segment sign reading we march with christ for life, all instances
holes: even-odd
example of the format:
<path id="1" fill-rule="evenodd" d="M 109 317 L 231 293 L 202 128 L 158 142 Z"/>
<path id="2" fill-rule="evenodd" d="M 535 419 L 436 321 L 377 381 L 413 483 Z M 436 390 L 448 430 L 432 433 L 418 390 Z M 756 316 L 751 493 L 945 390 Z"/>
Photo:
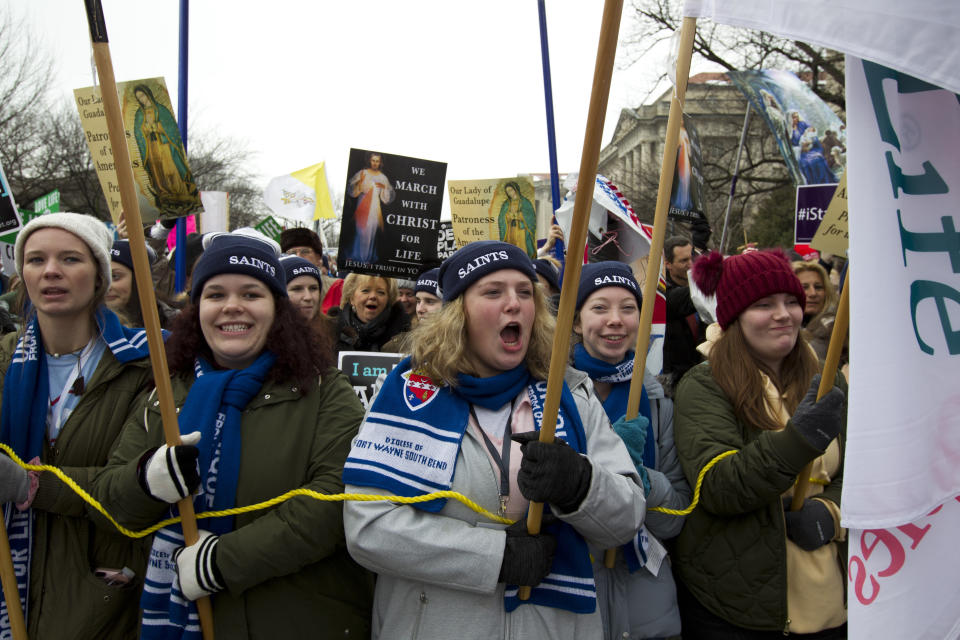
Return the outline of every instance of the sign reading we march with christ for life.
<path id="1" fill-rule="evenodd" d="M 398 278 L 414 278 L 436 261 L 446 163 L 359 149 L 350 149 L 339 246 L 339 265 L 346 271 Z"/>

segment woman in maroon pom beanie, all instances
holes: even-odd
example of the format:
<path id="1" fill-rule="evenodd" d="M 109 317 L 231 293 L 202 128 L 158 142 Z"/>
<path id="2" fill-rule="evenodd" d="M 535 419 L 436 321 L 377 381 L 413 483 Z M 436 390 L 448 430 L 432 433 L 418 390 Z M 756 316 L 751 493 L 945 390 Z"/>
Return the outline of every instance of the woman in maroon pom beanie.
<path id="1" fill-rule="evenodd" d="M 701 469 L 717 455 L 734 449 L 737 453 L 721 460 L 704 477 L 698 507 L 689 515 L 677 542 L 675 565 L 684 639 L 709 638 L 846 638 L 846 613 L 844 601 L 845 531 L 839 526 L 845 395 L 836 387 L 819 402 L 815 401 L 819 381 L 817 357 L 800 333 L 805 299 L 802 287 L 782 252 L 758 251 L 723 259 L 716 251 L 699 259 L 691 269 L 695 283 L 706 295 L 716 295 L 718 323 L 707 329 L 707 341 L 698 348 L 709 359 L 687 372 L 676 392 L 675 436 L 678 454 L 688 481 L 694 486 Z M 812 480 L 801 510 L 787 511 L 796 476 L 812 461 Z"/>

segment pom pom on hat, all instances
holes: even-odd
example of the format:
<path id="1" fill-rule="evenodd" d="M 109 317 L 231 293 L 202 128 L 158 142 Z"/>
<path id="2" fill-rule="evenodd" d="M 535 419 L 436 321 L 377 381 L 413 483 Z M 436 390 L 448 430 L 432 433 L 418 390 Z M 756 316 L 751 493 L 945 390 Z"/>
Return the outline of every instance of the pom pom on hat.
<path id="1" fill-rule="evenodd" d="M 719 252 L 715 250 L 695 261 L 691 268 L 691 274 L 698 288 L 707 296 L 712 296 L 716 294 L 717 287 L 720 281 L 723 267 L 723 257 Z"/>

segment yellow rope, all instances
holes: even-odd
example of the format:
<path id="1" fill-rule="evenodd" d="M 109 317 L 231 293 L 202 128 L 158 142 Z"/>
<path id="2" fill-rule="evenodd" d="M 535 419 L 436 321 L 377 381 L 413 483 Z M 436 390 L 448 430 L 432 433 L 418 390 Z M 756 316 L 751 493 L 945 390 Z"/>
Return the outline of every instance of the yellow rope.
<path id="1" fill-rule="evenodd" d="M 705 475 L 711 468 L 721 460 L 738 452 L 735 450 L 730 450 L 717 455 L 711 460 L 700 470 L 694 490 L 692 503 L 685 509 L 681 510 L 671 509 L 664 507 L 654 507 L 648 510 L 664 513 L 669 515 L 684 516 L 692 512 L 699 502 L 701 486 Z"/>
<path id="2" fill-rule="evenodd" d="M 502 524 L 514 524 L 512 520 L 494 514 L 462 494 L 454 491 L 439 491 L 413 497 L 387 496 L 376 494 L 359 494 L 351 493 L 325 494 L 309 489 L 297 488 L 271 499 L 251 505 L 216 511 L 207 511 L 195 514 L 198 519 L 236 515 L 263 509 L 277 505 L 295 496 L 306 496 L 321 501 L 387 501 L 399 504 L 412 504 L 444 498 L 456 500 L 483 517 Z M 55 466 L 26 464 L 16 455 L 8 445 L 0 442 L 0 448 L 4 451 L 18 464 L 27 470 L 36 471 L 49 471 L 61 480 L 86 502 L 105 517 L 123 535 L 133 538 L 142 538 L 162 528 L 180 521 L 180 516 L 163 520 L 144 530 L 136 531 L 127 528 L 117 522 L 105 509 L 102 505 L 61 470 Z M 680 516 L 690 514 L 699 502 L 701 486 L 706 472 L 722 459 L 734 454 L 737 450 L 730 450 L 717 455 L 700 471 L 694 490 L 693 502 L 685 509 L 679 510 L 662 507 L 654 507 L 649 510 Z"/>

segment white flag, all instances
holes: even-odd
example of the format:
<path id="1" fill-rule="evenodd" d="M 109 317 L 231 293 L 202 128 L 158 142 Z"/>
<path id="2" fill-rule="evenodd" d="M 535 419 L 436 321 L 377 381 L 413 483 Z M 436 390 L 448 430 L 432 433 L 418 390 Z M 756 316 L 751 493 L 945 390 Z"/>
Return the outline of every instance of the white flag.
<path id="1" fill-rule="evenodd" d="M 960 557 L 954 547 L 960 525 L 960 506 L 955 499 L 960 489 L 960 231 L 960 97 L 953 93 L 873 63 L 847 56 L 848 182 L 852 276 L 850 345 L 851 377 L 842 507 L 842 523 L 850 528 L 849 591 L 849 637 L 853 639 L 894 638 L 956 638 L 960 632 Z"/>
<path id="2" fill-rule="evenodd" d="M 955 92 L 960 92 L 960 26 L 960 2 L 952 0 L 686 0 L 683 15 L 708 18 L 720 23 L 755 29 L 782 37 L 831 48 L 899 70 Z"/>
<path id="3" fill-rule="evenodd" d="M 960 492 L 960 234 L 960 127 L 960 102 L 957 95 L 883 67 L 847 56 L 848 181 L 852 278 L 850 356 L 852 373 L 842 511 L 845 526 L 861 528 L 895 526 L 914 520 Z"/>

